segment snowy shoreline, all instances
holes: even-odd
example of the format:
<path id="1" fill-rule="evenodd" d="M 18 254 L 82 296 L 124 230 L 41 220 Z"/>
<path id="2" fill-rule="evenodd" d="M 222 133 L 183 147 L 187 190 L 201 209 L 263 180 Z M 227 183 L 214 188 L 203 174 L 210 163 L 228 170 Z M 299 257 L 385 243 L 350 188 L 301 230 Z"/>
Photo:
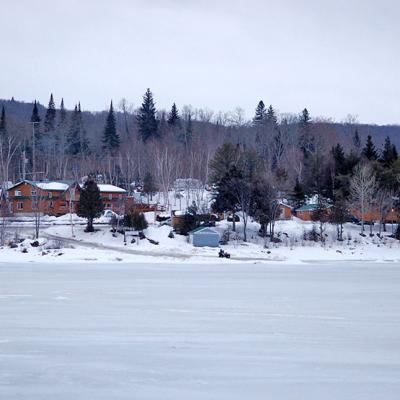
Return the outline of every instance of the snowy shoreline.
<path id="1" fill-rule="evenodd" d="M 175 234 L 173 238 L 169 237 L 171 226 L 160 226 L 151 220 L 151 215 L 147 215 L 150 224 L 145 232 L 146 236 L 159 244 L 155 245 L 146 240 L 140 240 L 136 237 L 135 242 L 131 244 L 132 236 L 127 235 L 125 242 L 122 234 L 112 234 L 110 226 L 101 221 L 96 226 L 96 231 L 92 233 L 84 233 L 84 220 L 74 217 L 73 238 L 71 228 L 67 223 L 69 216 L 54 218 L 41 228 L 41 237 L 37 247 L 33 247 L 32 227 L 27 220 L 22 227 L 18 223 L 9 225 L 10 234 L 14 234 L 21 242 L 14 248 L 4 247 L 0 249 L 0 262 L 15 263 L 27 262 L 32 263 L 40 262 L 61 263 L 79 262 L 98 263 L 104 262 L 129 263 L 162 263 L 235 264 L 239 263 L 296 264 L 361 262 L 370 263 L 393 263 L 400 262 L 400 242 L 389 235 L 378 237 L 375 231 L 373 236 L 360 236 L 359 231 L 360 227 L 353 224 L 345 224 L 344 231 L 345 240 L 341 242 L 335 241 L 335 227 L 327 223 L 325 244 L 304 239 L 306 233 L 313 228 L 313 222 L 305 222 L 295 218 L 289 221 L 277 221 L 276 226 L 276 237 L 280 238 L 280 243 L 267 243 L 258 234 L 259 224 L 250 222 L 248 228 L 249 242 L 243 242 L 240 238 L 241 223 L 237 224 L 237 233 L 232 233 L 232 239 L 228 244 L 219 246 L 231 254 L 230 260 L 218 258 L 218 248 L 196 247 L 189 243 L 187 237 Z M 222 221 L 214 228 L 221 234 L 230 228 L 230 223 Z"/>

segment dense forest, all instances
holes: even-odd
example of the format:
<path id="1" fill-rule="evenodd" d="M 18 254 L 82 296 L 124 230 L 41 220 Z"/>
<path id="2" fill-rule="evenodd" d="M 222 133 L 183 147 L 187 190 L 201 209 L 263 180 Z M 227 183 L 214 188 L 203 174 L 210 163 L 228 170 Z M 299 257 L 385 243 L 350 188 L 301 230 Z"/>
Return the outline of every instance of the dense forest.
<path id="1" fill-rule="evenodd" d="M 339 221 L 346 217 L 338 211 L 347 209 L 350 198 L 362 207 L 368 203 L 391 207 L 398 191 L 399 169 L 396 146 L 400 144 L 400 126 L 379 126 L 360 124 L 350 115 L 344 123 L 337 123 L 313 117 L 311 110 L 304 109 L 295 114 L 278 114 L 272 105 L 268 106 L 262 101 L 256 102 L 254 117 L 247 121 L 241 108 L 229 113 L 215 113 L 207 109 L 195 109 L 187 105 L 180 108 L 174 103 L 169 110 L 158 110 L 152 93 L 149 88 L 145 93 L 140 107 L 136 110 L 124 99 L 117 104 L 111 102 L 108 112 L 89 112 L 78 102 L 73 110 L 65 110 L 63 98 L 56 104 L 52 94 L 46 107 L 36 101 L 32 104 L 12 100 L 0 100 L 0 148 L 1 180 L 3 184 L 23 179 L 44 180 L 80 179 L 90 173 L 101 177 L 105 182 L 119 185 L 129 190 L 133 183 L 144 185 L 144 190 L 168 192 L 176 178 L 194 178 L 217 189 L 215 208 L 246 211 L 262 223 L 267 213 L 259 211 L 271 204 L 262 204 L 265 199 L 288 199 L 295 206 L 301 205 L 307 197 L 313 197 L 334 207 L 334 213 Z M 237 194 L 234 199 L 230 198 L 236 190 Z"/>

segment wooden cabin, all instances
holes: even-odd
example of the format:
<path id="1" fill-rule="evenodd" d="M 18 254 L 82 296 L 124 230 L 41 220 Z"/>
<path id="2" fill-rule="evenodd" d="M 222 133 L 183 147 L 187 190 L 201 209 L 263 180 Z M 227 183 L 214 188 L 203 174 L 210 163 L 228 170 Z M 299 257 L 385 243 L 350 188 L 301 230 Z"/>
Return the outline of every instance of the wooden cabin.
<path id="1" fill-rule="evenodd" d="M 82 186 L 72 181 L 36 181 L 24 180 L 9 188 L 7 192 L 10 210 L 10 215 L 31 215 L 38 211 L 44 214 L 58 216 L 66 214 L 70 211 L 70 200 L 73 213 L 76 212 L 76 205 L 79 201 L 79 197 Z M 98 185 L 105 209 L 109 209 L 122 214 L 124 211 L 126 196 L 126 190 L 112 185 L 100 184 Z"/>
<path id="2" fill-rule="evenodd" d="M 280 220 L 290 220 L 292 217 L 292 207 L 285 203 L 280 202 L 278 205 L 278 215 L 277 219 Z"/>

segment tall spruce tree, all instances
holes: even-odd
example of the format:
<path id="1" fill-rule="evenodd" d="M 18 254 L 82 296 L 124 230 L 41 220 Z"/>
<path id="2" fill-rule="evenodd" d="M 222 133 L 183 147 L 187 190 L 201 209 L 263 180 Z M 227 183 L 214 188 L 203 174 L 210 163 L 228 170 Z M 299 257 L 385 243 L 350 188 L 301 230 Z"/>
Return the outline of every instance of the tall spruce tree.
<path id="1" fill-rule="evenodd" d="M 32 111 L 32 113 L 30 121 L 32 123 L 34 132 L 35 140 L 39 145 L 39 142 L 41 138 L 41 131 L 40 127 L 41 117 L 40 119 L 37 103 L 35 99 Z"/>
<path id="2" fill-rule="evenodd" d="M 293 195 L 292 196 L 295 207 L 295 209 L 300 207 L 304 204 L 305 200 L 305 192 L 303 186 L 299 181 L 297 178 L 296 181 L 293 191 Z"/>
<path id="3" fill-rule="evenodd" d="M 257 126 L 264 125 L 267 117 L 267 113 L 264 102 L 261 100 L 260 100 L 257 106 L 255 111 L 255 115 L 253 119 L 253 125 L 257 127 Z"/>
<path id="4" fill-rule="evenodd" d="M 79 136 L 79 141 L 80 151 L 81 155 L 85 155 L 89 154 L 90 151 L 89 146 L 89 142 L 87 138 L 86 130 L 85 126 L 80 102 L 78 104 L 78 116 Z"/>
<path id="5" fill-rule="evenodd" d="M 67 113 L 65 107 L 63 97 L 61 100 L 59 113 L 58 124 L 59 127 L 64 127 L 66 123 L 67 117 Z"/>
<path id="6" fill-rule="evenodd" d="M 302 112 L 300 116 L 299 123 L 299 145 L 305 157 L 314 152 L 315 148 L 315 139 L 312 133 L 312 128 L 311 117 L 306 107 Z"/>
<path id="7" fill-rule="evenodd" d="M 382 152 L 382 156 L 380 160 L 385 168 L 390 168 L 394 162 L 398 159 L 398 155 L 397 150 L 395 145 L 391 143 L 389 136 L 387 136 L 384 143 L 384 147 Z"/>
<path id="8" fill-rule="evenodd" d="M 76 104 L 72 113 L 70 121 L 70 125 L 67 138 L 67 153 L 71 155 L 75 155 L 79 154 L 81 150 L 80 141 L 80 118 L 78 108 Z"/>
<path id="9" fill-rule="evenodd" d="M 55 103 L 53 98 L 53 94 L 51 94 L 50 98 L 46 112 L 44 122 L 44 129 L 45 133 L 54 132 L 56 124 L 56 112 Z"/>
<path id="10" fill-rule="evenodd" d="M 156 117 L 156 110 L 153 98 L 153 95 L 149 88 L 148 88 L 143 98 L 143 102 L 139 110 L 137 117 L 140 138 L 145 142 L 150 139 L 158 137 L 159 135 L 158 125 Z"/>
<path id="11" fill-rule="evenodd" d="M 266 123 L 272 127 L 270 128 L 276 129 L 278 124 L 277 116 L 276 115 L 275 111 L 272 106 L 273 105 L 270 105 L 267 111 L 266 116 Z"/>
<path id="12" fill-rule="evenodd" d="M 4 104 L 2 107 L 0 118 L 0 138 L 4 138 L 7 134 L 7 125 L 5 109 Z"/>
<path id="13" fill-rule="evenodd" d="M 359 134 L 358 129 L 355 129 L 354 134 L 352 140 L 353 140 L 353 144 L 356 150 L 359 152 L 361 147 L 361 140 Z"/>
<path id="14" fill-rule="evenodd" d="M 84 184 L 84 185 L 80 192 L 80 197 L 77 206 L 77 215 L 87 219 L 87 223 L 86 232 L 94 232 L 93 223 L 94 218 L 99 217 L 104 208 L 104 207 L 98 186 L 94 179 L 90 177 Z"/>
<path id="15" fill-rule="evenodd" d="M 168 120 L 167 121 L 169 126 L 174 127 L 179 126 L 180 124 L 180 119 L 178 110 L 175 103 L 173 103 L 171 110 L 168 116 Z"/>
<path id="16" fill-rule="evenodd" d="M 157 187 L 152 174 L 148 171 L 145 175 L 143 179 L 143 191 L 147 196 L 148 200 L 148 204 L 152 199 L 153 192 L 154 193 L 155 193 L 157 189 Z"/>
<path id="17" fill-rule="evenodd" d="M 107 150 L 111 152 L 118 150 L 120 144 L 120 140 L 116 130 L 116 122 L 112 100 L 111 102 L 109 112 L 107 117 L 102 139 L 103 145 L 103 149 Z"/>
<path id="18" fill-rule="evenodd" d="M 371 161 L 377 160 L 378 158 L 378 154 L 374 144 L 373 145 L 372 136 L 370 135 L 368 135 L 367 139 L 366 144 L 362 151 L 362 155 L 366 158 Z"/>
<path id="19" fill-rule="evenodd" d="M 337 145 L 332 148 L 332 155 L 334 159 L 335 167 L 335 174 L 337 175 L 346 173 L 346 159 L 344 151 L 342 146 L 341 146 L 339 142 Z"/>
<path id="20" fill-rule="evenodd" d="M 36 100 L 35 99 L 32 111 L 32 113 L 30 121 L 33 123 L 40 123 L 41 121 L 41 119 L 39 115 L 37 104 Z"/>

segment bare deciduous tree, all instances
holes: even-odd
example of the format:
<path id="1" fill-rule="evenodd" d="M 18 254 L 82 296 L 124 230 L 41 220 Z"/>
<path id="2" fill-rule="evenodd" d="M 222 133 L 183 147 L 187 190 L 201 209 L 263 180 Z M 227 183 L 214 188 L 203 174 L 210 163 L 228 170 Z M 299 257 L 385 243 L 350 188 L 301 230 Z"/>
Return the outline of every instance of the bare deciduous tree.
<path id="1" fill-rule="evenodd" d="M 370 164 L 363 163 L 356 166 L 353 176 L 350 182 L 350 190 L 351 196 L 354 202 L 360 207 L 361 223 L 361 233 L 364 233 L 364 220 L 366 212 L 370 211 L 373 196 L 377 188 L 376 179 L 375 174 Z"/>

